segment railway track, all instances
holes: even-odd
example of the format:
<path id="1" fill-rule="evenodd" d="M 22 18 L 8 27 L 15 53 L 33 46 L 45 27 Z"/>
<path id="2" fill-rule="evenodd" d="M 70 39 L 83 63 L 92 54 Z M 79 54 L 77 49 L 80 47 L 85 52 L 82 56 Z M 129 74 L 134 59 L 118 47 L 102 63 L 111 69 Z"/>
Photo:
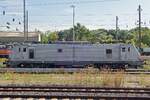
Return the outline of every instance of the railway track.
<path id="1" fill-rule="evenodd" d="M 72 86 L 0 86 L 0 98 L 32 98 L 36 99 L 40 98 L 49 99 L 55 98 L 60 99 L 80 99 L 103 99 L 116 100 L 120 99 L 133 100 L 150 100 L 150 88 L 110 88 L 92 87 Z"/>
<path id="2" fill-rule="evenodd" d="M 42 74 L 43 72 L 43 74 L 48 73 L 60 73 L 65 72 L 69 73 L 78 72 L 83 72 L 88 70 L 81 68 L 0 68 L 0 73 L 10 72 L 17 73 L 38 73 Z M 123 72 L 126 74 L 150 74 L 150 70 L 138 69 L 128 69 Z M 111 70 L 112 74 L 113 73 L 119 72 L 116 70 Z M 94 70 L 96 69 L 93 70 L 98 71 L 98 69 Z"/>

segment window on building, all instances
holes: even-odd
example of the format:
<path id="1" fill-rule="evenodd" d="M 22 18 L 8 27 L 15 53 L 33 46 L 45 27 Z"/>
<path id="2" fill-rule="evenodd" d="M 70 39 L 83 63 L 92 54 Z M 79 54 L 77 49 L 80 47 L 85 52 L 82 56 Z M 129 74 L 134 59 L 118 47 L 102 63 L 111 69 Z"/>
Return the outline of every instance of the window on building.
<path id="1" fill-rule="evenodd" d="M 58 49 L 58 52 L 61 53 L 64 51 L 62 49 Z"/>
<path id="2" fill-rule="evenodd" d="M 124 46 L 122 49 L 122 52 L 125 52 L 126 50 L 126 48 Z"/>
<path id="3" fill-rule="evenodd" d="M 112 49 L 106 49 L 106 54 L 112 54 Z"/>

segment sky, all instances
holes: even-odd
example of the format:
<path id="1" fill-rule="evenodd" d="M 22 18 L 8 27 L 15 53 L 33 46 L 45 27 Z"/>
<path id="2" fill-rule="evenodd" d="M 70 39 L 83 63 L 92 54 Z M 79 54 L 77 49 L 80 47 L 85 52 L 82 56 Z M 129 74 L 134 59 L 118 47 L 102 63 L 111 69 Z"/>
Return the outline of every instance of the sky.
<path id="1" fill-rule="evenodd" d="M 137 26 L 138 16 L 138 5 L 140 4 L 142 8 L 142 26 L 150 27 L 150 0 L 26 0 L 26 10 L 28 10 L 29 20 L 29 31 L 33 31 L 36 29 L 41 31 L 45 31 L 49 30 L 52 31 L 56 31 L 66 29 L 72 27 L 72 10 L 71 5 L 75 5 L 75 23 L 80 23 L 90 29 L 90 30 L 95 29 L 103 28 L 108 29 L 115 29 L 115 19 L 117 15 L 119 18 L 119 28 L 122 29 L 129 29 L 133 28 Z M 18 32 L 23 30 L 23 0 L 0 0 L 0 31 L 14 31 L 18 28 Z M 7 22 L 11 23 L 10 24 L 10 29 L 5 28 Z M 5 11 L 5 15 L 3 15 L 3 11 Z M 11 21 L 14 17 L 15 21 Z M 18 23 L 21 22 L 21 24 Z"/>

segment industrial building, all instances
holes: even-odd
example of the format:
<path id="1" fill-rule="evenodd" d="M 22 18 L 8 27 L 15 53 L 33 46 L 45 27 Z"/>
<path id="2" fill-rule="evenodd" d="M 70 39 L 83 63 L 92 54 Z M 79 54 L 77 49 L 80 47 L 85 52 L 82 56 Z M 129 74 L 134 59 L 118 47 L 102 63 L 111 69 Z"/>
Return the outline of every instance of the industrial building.
<path id="1" fill-rule="evenodd" d="M 5 43 L 20 42 L 24 42 L 25 41 L 24 34 L 23 32 L 11 32 L 13 31 L 9 32 L 0 31 L 0 43 Z M 29 42 L 40 42 L 41 40 L 41 33 L 38 31 L 34 32 L 28 32 L 28 34 L 26 38 L 26 41 Z"/>

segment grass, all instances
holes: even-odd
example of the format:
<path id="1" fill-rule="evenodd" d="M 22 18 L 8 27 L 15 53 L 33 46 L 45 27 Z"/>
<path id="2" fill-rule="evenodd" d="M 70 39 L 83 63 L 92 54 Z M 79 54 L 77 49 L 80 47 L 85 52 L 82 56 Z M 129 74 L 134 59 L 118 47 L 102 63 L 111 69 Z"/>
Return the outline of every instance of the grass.
<path id="1" fill-rule="evenodd" d="M 145 75 L 141 74 L 140 77 L 139 81 L 140 79 L 139 84 L 142 85 L 144 87 L 150 87 L 150 76 L 149 75 Z"/>
<path id="2" fill-rule="evenodd" d="M 0 74 L 0 85 L 8 85 L 12 84 L 19 85 L 77 85 L 92 86 L 109 87 L 135 87 L 133 86 L 135 85 L 131 86 L 127 83 L 131 83 L 136 81 L 140 84 L 137 84 L 142 87 L 150 87 L 150 75 L 130 75 L 126 74 L 122 71 L 118 71 L 117 73 L 113 74 L 109 71 L 102 71 L 100 72 L 96 70 L 91 69 L 87 69 L 87 70 L 82 71 L 78 73 L 71 73 L 73 74 L 62 72 L 64 73 L 48 74 L 29 74 L 23 73 L 25 74 L 19 74 L 11 72 L 7 72 L 3 74 Z"/>
<path id="3" fill-rule="evenodd" d="M 144 64 L 143 69 L 148 70 L 150 70 L 150 65 L 145 65 Z"/>
<path id="4" fill-rule="evenodd" d="M 5 65 L 4 65 L 1 61 L 0 64 L 0 68 L 3 68 L 7 66 Z"/>
<path id="5" fill-rule="evenodd" d="M 146 60 L 144 61 L 145 65 L 143 65 L 143 69 L 150 70 L 150 60 Z"/>
<path id="6" fill-rule="evenodd" d="M 114 74 L 111 74 L 113 73 L 109 71 L 105 71 L 100 74 L 102 82 L 102 86 L 109 87 L 123 87 L 125 78 L 125 75 L 123 71 L 119 71 Z"/>

